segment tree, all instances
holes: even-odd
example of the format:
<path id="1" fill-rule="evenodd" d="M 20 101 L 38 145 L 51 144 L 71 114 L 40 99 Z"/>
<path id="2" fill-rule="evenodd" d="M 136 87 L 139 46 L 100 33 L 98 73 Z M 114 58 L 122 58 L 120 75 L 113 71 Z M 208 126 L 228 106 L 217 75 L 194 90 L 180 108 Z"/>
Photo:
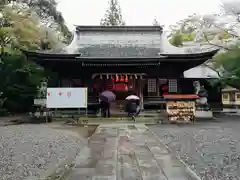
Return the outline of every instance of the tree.
<path id="1" fill-rule="evenodd" d="M 240 55 L 240 51 L 239 47 L 235 46 L 236 47 L 232 46 L 231 49 L 231 50 L 224 52 L 219 53 L 213 58 L 212 62 L 212 67 L 217 71 L 220 77 L 220 81 L 224 84 L 227 84 L 239 89 L 240 89 L 240 60 L 239 62 Z"/>
<path id="2" fill-rule="evenodd" d="M 183 40 L 182 35 L 180 31 L 177 31 L 171 38 L 169 41 L 172 45 L 178 47 L 183 45 Z"/>
<path id="3" fill-rule="evenodd" d="M 0 73 L 0 114 L 2 116 L 4 108 L 12 112 L 24 112 L 29 110 L 32 106 L 34 97 L 36 96 L 38 88 L 37 88 L 42 80 L 48 77 L 46 72 L 43 69 L 33 62 L 26 59 L 26 58 L 19 49 L 38 50 L 53 49 L 58 45 L 58 40 L 54 34 L 54 29 L 50 29 L 41 23 L 38 15 L 35 14 L 31 8 L 22 7 L 18 5 L 12 6 L 5 6 L 0 9 L 2 16 L 0 20 L 1 25 L 0 32 L 0 43 L 2 52 L 1 56 Z"/>
<path id="4" fill-rule="evenodd" d="M 36 12 L 36 14 L 40 17 L 41 21 L 45 26 L 46 27 L 54 29 L 55 32 L 59 32 L 58 33 L 59 38 L 65 42 L 65 43 L 69 43 L 72 39 L 72 34 L 67 27 L 65 23 L 65 21 L 61 13 L 57 9 L 57 4 L 56 0 L 20 0 L 24 3 L 25 3 Z"/>
<path id="5" fill-rule="evenodd" d="M 57 9 L 57 4 L 56 0 L 3 0 L 3 2 L 0 2 L 0 5 L 7 5 L 11 3 L 15 8 L 18 7 L 30 9 L 31 11 L 35 12 L 38 17 L 43 25 L 48 28 L 53 29 L 58 37 L 58 39 L 60 39 L 65 43 L 69 43 L 72 39 L 72 34 L 67 27 L 65 23 L 65 21 L 61 13 Z"/>
<path id="6" fill-rule="evenodd" d="M 57 38 L 53 36 L 49 30 L 45 28 L 40 24 L 39 19 L 38 17 L 33 14 L 30 10 L 20 9 L 22 8 L 5 7 L 2 11 L 3 16 L 2 21 L 2 27 L 0 30 L 0 42 L 2 53 L 3 53 L 4 48 L 8 48 L 23 49 L 23 48 L 31 50 L 36 50 L 47 49 L 45 45 L 43 44 L 48 44 L 48 48 L 52 48 L 56 46 L 58 42 Z"/>
<path id="7" fill-rule="evenodd" d="M 228 84 L 239 89 L 240 89 L 240 65 L 239 61 L 240 57 L 240 48 L 239 44 L 240 36 L 240 1 L 229 1 L 222 4 L 223 13 L 219 15 L 209 15 L 202 18 L 200 22 L 201 26 L 200 30 L 201 34 L 209 45 L 220 48 L 222 51 L 210 61 L 210 64 L 218 73 L 223 84 Z M 208 35 L 209 31 L 218 32 L 218 33 L 213 39 L 209 39 Z"/>
<path id="8" fill-rule="evenodd" d="M 119 5 L 117 0 L 110 0 L 109 4 L 109 8 L 106 12 L 105 17 L 101 20 L 100 25 L 105 26 L 121 26 L 125 25 L 125 22 L 124 22 L 122 17 L 120 5 Z"/>
<path id="9" fill-rule="evenodd" d="M 234 1 L 226 1 L 222 3 L 222 10 L 223 10 L 221 14 L 210 14 L 201 16 L 196 14 L 195 14 L 181 21 L 183 22 L 185 27 L 189 27 L 193 28 L 196 33 L 196 36 L 195 41 L 198 42 L 207 42 L 210 46 L 214 46 L 222 49 L 229 50 L 230 50 L 232 45 L 237 43 L 240 39 L 240 2 L 236 0 Z"/>
<path id="10" fill-rule="evenodd" d="M 11 41 L 11 36 L 12 30 L 11 25 L 9 21 L 5 16 L 6 15 L 0 12 L 1 13 L 0 22 L 0 45 L 1 51 L 0 49 L 0 54 L 3 55 L 4 51 L 4 47 L 6 47 Z"/>
<path id="11" fill-rule="evenodd" d="M 33 104 L 33 100 L 37 92 L 37 87 L 45 76 L 43 69 L 39 67 L 39 66 L 32 62 L 28 62 L 25 56 L 19 52 L 13 51 L 3 56 L 3 64 L 1 65 L 0 78 L 1 85 L 0 87 L 0 91 L 2 94 L 2 98 L 6 101 L 3 103 L 3 107 L 13 112 L 23 112 L 29 110 Z"/>

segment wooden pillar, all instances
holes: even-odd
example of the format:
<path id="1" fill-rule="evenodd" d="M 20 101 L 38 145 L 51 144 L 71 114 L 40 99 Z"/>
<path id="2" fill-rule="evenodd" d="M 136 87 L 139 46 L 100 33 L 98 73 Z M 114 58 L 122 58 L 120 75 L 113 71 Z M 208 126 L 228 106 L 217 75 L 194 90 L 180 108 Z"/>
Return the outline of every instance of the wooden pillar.
<path id="1" fill-rule="evenodd" d="M 144 105 L 143 92 L 144 83 L 144 79 L 140 79 L 140 83 L 138 84 L 140 84 L 139 88 L 140 92 L 140 109 L 143 110 L 144 110 Z"/>
<path id="2" fill-rule="evenodd" d="M 159 81 L 159 77 L 157 77 L 156 82 L 156 90 L 157 92 L 156 93 L 159 98 L 160 95 L 160 91 L 159 90 L 160 86 Z"/>
<path id="3" fill-rule="evenodd" d="M 60 76 L 58 80 L 58 87 L 62 87 L 62 80 L 63 80 L 61 76 Z"/>

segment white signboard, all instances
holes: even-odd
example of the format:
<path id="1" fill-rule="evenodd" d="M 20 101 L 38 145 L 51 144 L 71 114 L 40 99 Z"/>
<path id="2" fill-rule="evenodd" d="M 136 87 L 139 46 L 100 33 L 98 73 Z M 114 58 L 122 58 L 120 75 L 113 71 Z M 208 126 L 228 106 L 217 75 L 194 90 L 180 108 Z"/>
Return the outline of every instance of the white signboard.
<path id="1" fill-rule="evenodd" d="M 88 90 L 87 88 L 47 88 L 47 102 L 46 104 L 47 108 L 87 108 L 87 104 Z"/>

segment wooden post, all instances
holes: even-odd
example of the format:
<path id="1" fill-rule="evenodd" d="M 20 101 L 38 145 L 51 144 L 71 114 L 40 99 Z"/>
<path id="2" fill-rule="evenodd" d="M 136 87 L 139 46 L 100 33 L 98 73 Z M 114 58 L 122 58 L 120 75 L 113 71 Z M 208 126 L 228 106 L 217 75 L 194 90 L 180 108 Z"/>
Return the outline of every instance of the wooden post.
<path id="1" fill-rule="evenodd" d="M 161 96 L 160 95 L 159 88 L 160 88 L 159 85 L 160 87 L 159 81 L 159 77 L 157 77 L 156 81 L 156 85 L 157 97 Z"/>
<path id="2" fill-rule="evenodd" d="M 142 79 L 140 79 L 140 84 L 139 88 L 140 92 L 140 104 L 141 108 L 140 106 L 141 110 L 144 110 L 144 105 L 143 92 L 144 82 L 143 84 L 144 80 Z"/>

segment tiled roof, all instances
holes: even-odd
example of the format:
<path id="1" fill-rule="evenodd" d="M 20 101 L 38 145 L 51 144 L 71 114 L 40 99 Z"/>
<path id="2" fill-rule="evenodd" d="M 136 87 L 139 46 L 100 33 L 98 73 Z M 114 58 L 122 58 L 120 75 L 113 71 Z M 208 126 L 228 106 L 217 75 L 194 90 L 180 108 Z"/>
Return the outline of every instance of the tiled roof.
<path id="1" fill-rule="evenodd" d="M 161 27 L 149 26 L 129 26 L 113 27 L 91 26 L 78 26 L 76 34 L 77 38 L 74 39 L 76 43 L 72 43 L 72 49 L 77 49 L 77 51 L 81 53 L 83 57 L 157 57 L 161 47 Z"/>
<path id="2" fill-rule="evenodd" d="M 124 47 L 114 46 L 116 47 L 109 45 L 106 44 L 102 45 L 97 45 L 81 48 L 79 48 L 79 52 L 81 52 L 82 56 L 80 57 L 154 57 L 158 55 L 160 49 L 159 48 L 155 48 L 137 47 L 133 47 L 129 46 Z"/>
<path id="3" fill-rule="evenodd" d="M 38 52 L 24 51 L 27 55 L 33 58 L 49 60 L 75 60 L 88 61 L 92 59 L 97 59 L 103 61 L 116 60 L 120 61 L 124 60 L 128 61 L 134 59 L 144 61 L 146 62 L 152 59 L 155 63 L 156 60 L 167 61 L 190 61 L 195 60 L 203 62 L 208 59 L 212 58 L 212 56 L 219 50 L 215 50 L 207 52 L 182 54 L 174 51 L 170 54 L 168 51 L 167 55 L 162 44 L 162 28 L 158 26 L 118 26 L 114 27 L 92 26 L 77 26 L 74 38 L 71 44 L 64 48 L 57 51 Z"/>

